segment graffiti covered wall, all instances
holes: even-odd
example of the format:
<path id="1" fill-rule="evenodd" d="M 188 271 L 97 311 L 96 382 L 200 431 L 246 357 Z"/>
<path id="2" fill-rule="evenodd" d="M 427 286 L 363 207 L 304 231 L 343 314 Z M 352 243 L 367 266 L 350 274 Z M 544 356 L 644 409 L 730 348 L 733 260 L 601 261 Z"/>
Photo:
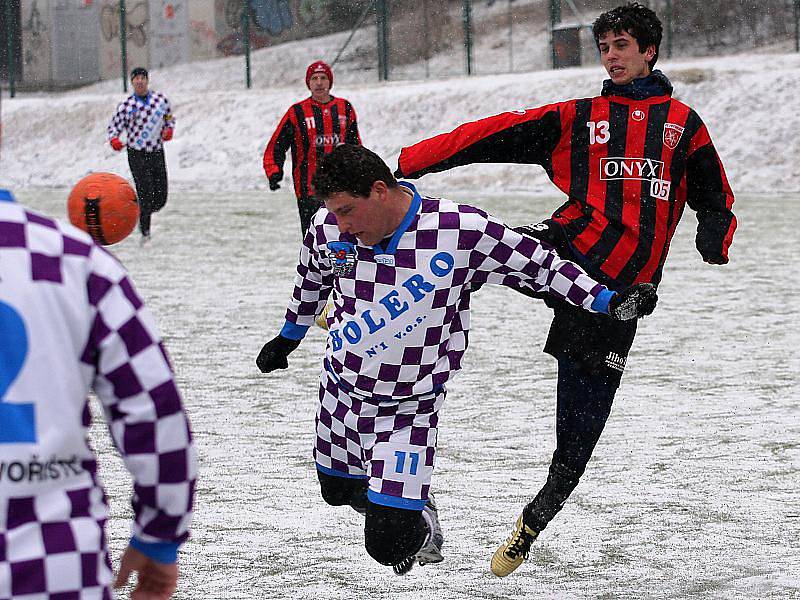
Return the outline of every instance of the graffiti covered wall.
<path id="1" fill-rule="evenodd" d="M 252 50 L 289 41 L 322 35 L 348 29 L 355 24 L 365 2 L 360 0 L 246 0 L 250 29 L 250 41 Z M 242 0 L 215 0 L 217 43 L 217 49 L 220 55 L 243 54 L 242 17 Z"/>
<path id="2" fill-rule="evenodd" d="M 23 0 L 20 5 L 21 13 L 22 61 L 23 65 L 22 69 L 24 81 L 36 84 L 47 84 L 52 78 L 52 22 L 50 4 L 48 0 Z"/>
<path id="3" fill-rule="evenodd" d="M 215 8 L 213 0 L 206 0 L 198 1 L 194 0 L 188 3 L 189 11 L 188 35 L 189 39 L 189 54 L 192 60 L 201 60 L 218 57 L 217 47 L 218 37 L 216 29 Z"/>
<path id="4" fill-rule="evenodd" d="M 52 8 L 52 49 L 53 65 L 51 71 L 53 85 L 70 85 L 76 83 L 91 83 L 99 80 L 99 39 L 97 32 L 99 8 L 93 1 L 81 0 L 59 0 Z"/>
<path id="5" fill-rule="evenodd" d="M 189 19 L 188 0 L 149 0 L 149 16 L 151 36 L 150 45 L 150 68 L 158 68 L 190 61 L 188 27 Z"/>
<path id="6" fill-rule="evenodd" d="M 21 0 L 21 24 L 23 80 L 35 86 L 77 85 L 99 79 L 120 78 L 122 65 L 120 31 L 125 35 L 128 70 L 137 66 L 160 68 L 173 64 L 243 53 L 242 16 L 245 5 L 250 25 L 250 42 L 253 49 L 352 28 L 367 0 L 127 0 L 123 28 L 119 0 Z M 97 60 L 86 58 L 87 51 L 97 55 Z"/>
<path id="7" fill-rule="evenodd" d="M 118 0 L 100 0 L 100 75 L 102 79 L 112 79 L 120 76 L 121 70 L 120 41 L 120 6 Z M 150 37 L 149 26 L 149 10 L 147 0 L 127 0 L 126 5 L 126 47 L 129 70 L 135 66 L 146 66 L 149 62 L 149 50 L 148 45 Z"/>

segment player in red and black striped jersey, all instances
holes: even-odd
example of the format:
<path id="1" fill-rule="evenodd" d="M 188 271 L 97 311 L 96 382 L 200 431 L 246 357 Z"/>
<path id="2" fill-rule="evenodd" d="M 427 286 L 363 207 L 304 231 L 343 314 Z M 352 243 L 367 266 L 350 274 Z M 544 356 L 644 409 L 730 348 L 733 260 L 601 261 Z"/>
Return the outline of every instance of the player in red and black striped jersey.
<path id="1" fill-rule="evenodd" d="M 321 158 L 343 143 L 361 145 L 355 109 L 348 100 L 334 97 L 329 93 L 334 81 L 331 68 L 322 61 L 316 61 L 307 67 L 306 84 L 311 92 L 311 96 L 291 106 L 283 117 L 268 143 L 263 156 L 263 165 L 271 190 L 279 190 L 286 153 L 291 147 L 294 187 L 298 202 L 302 236 L 307 231 L 311 218 L 322 204 L 313 197 L 312 179 Z"/>
<path id="2" fill-rule="evenodd" d="M 671 97 L 672 85 L 660 71 L 653 71 L 663 30 L 657 16 L 646 7 L 633 2 L 600 15 L 592 30 L 608 77 L 600 96 L 557 103 L 539 108 L 509 112 L 472 122 L 402 150 L 397 174 L 409 179 L 467 164 L 492 162 L 541 164 L 554 184 L 567 195 L 567 201 L 546 221 L 518 230 L 553 244 L 564 258 L 571 258 L 608 287 L 618 290 L 637 282 L 659 283 L 670 242 L 686 205 L 697 213 L 696 247 L 706 263 L 725 264 L 737 222 L 731 210 L 734 198 L 718 155 L 702 120 L 691 108 Z M 532 541 L 558 511 L 577 484 L 605 425 L 636 330 L 636 324 L 618 324 L 602 318 L 580 314 L 563 304 L 547 300 L 555 315 L 544 351 L 558 358 L 557 444 L 546 485 L 526 508 L 512 538 L 495 553 L 491 570 L 503 577 L 520 565 Z"/>

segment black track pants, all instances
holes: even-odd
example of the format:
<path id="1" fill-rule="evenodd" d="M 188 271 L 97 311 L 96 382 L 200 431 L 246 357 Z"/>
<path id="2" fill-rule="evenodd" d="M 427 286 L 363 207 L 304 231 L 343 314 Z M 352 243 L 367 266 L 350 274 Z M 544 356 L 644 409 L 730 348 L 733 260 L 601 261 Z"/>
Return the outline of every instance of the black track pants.
<path id="1" fill-rule="evenodd" d="M 140 212 L 139 224 L 141 233 L 148 236 L 150 232 L 151 214 L 162 209 L 166 205 L 168 189 L 166 165 L 163 150 L 148 152 L 128 148 L 128 162 L 135 182 Z"/>
<path id="2" fill-rule="evenodd" d="M 619 378 L 609 370 L 589 371 L 573 359 L 560 358 L 558 362 L 558 374 L 556 424 L 557 443 L 546 482 L 533 501 L 527 505 L 524 511 L 524 520 L 527 525 L 537 531 L 543 530 L 549 522 L 561 509 L 564 503 L 577 485 L 580 477 L 583 473 L 608 419 L 619 382 Z"/>
<path id="3" fill-rule="evenodd" d="M 301 234 L 301 238 L 304 238 L 309 227 L 312 218 L 323 204 L 322 202 L 313 197 L 304 197 L 298 199 L 298 209 L 300 218 Z"/>

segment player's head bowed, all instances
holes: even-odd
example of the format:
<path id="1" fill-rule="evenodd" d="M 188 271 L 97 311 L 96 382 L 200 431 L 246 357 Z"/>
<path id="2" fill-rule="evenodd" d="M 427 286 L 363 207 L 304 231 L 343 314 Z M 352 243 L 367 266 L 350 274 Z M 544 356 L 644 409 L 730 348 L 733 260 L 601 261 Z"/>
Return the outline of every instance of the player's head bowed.
<path id="1" fill-rule="evenodd" d="M 375 153 L 363 146 L 345 144 L 337 147 L 323 158 L 313 178 L 313 184 L 316 198 L 323 200 L 338 192 L 345 192 L 356 196 L 369 197 L 374 183 L 378 181 L 384 182 L 388 188 L 397 188 L 397 182 L 390 169 L 382 159 Z"/>

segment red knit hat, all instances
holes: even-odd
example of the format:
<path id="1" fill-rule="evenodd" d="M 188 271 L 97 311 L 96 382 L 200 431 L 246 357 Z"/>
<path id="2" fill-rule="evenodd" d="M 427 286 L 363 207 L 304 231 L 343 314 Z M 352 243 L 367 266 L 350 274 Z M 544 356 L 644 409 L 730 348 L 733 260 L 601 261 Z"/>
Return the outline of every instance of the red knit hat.
<path id="1" fill-rule="evenodd" d="M 311 64 L 307 69 L 305 80 L 307 87 L 310 87 L 310 80 L 313 74 L 318 73 L 322 73 L 326 75 L 329 80 L 332 88 L 333 82 L 333 76 L 332 71 L 329 65 L 323 61 L 319 60 Z"/>

